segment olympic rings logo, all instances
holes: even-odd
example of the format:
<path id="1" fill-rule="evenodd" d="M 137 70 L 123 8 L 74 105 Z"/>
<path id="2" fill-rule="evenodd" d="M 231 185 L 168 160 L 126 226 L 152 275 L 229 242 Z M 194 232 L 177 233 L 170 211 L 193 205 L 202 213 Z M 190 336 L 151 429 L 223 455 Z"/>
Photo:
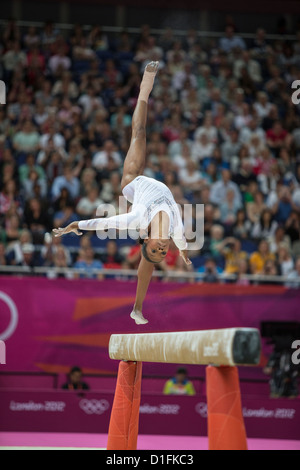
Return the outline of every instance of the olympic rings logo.
<path id="1" fill-rule="evenodd" d="M 108 401 L 104 399 L 100 400 L 92 399 L 90 400 L 86 399 L 82 399 L 79 403 L 80 408 L 87 414 L 90 415 L 95 414 L 100 415 L 104 413 L 105 411 L 109 409 L 110 405 Z"/>
<path id="2" fill-rule="evenodd" d="M 17 326 L 18 322 L 18 311 L 16 306 L 12 299 L 6 294 L 4 292 L 0 291 L 0 300 L 2 300 L 8 307 L 10 311 L 10 322 L 8 326 L 4 332 L 0 333 L 0 340 L 4 341 L 11 337 L 15 330 Z"/>
<path id="3" fill-rule="evenodd" d="M 201 417 L 206 418 L 207 418 L 207 404 L 202 402 L 195 404 L 195 410 Z"/>

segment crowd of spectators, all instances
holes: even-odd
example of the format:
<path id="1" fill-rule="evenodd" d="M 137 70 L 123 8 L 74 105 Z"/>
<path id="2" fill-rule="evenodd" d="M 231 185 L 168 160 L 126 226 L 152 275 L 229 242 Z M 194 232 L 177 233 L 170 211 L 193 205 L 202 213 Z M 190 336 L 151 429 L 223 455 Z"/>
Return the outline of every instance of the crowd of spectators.
<path id="1" fill-rule="evenodd" d="M 141 26 L 140 35 L 131 35 L 126 31 L 113 35 L 105 34 L 97 24 L 88 30 L 76 24 L 71 32 L 60 31 L 49 20 L 40 31 L 34 25 L 22 31 L 12 19 L 1 31 L 0 52 L 0 78 L 7 84 L 6 104 L 0 107 L 0 265 L 77 267 L 87 276 L 101 278 L 101 267 L 137 268 L 141 248 L 132 241 L 129 246 L 116 240 L 100 241 L 89 233 L 80 238 L 70 236 L 54 240 L 49 234 L 54 226 L 63 226 L 74 220 L 95 217 L 98 207 L 105 204 L 118 210 L 123 162 L 130 142 L 132 116 L 137 99 L 142 73 L 146 63 L 152 60 L 160 60 L 160 67 L 148 105 L 146 175 L 167 183 L 179 204 L 204 204 L 204 247 L 190 254 L 194 270 L 208 282 L 216 282 L 222 273 L 235 275 L 237 282 L 246 282 L 242 274 L 282 275 L 293 278 L 300 276 L 300 106 L 292 102 L 292 83 L 300 78 L 300 31 L 293 31 L 295 41 L 282 38 L 269 42 L 264 29 L 259 28 L 251 40 L 243 40 L 234 24 L 227 24 L 221 39 L 201 39 L 193 29 L 183 37 L 176 37 L 170 28 L 159 37 L 154 35 L 148 25 Z M 186 270 L 174 245 L 159 270 Z"/>

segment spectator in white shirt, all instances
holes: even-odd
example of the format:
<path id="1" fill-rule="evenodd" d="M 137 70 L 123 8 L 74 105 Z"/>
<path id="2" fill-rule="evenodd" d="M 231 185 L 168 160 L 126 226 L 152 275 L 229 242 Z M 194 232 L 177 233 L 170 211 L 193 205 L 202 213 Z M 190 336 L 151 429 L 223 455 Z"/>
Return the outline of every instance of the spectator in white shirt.
<path id="1" fill-rule="evenodd" d="M 294 267 L 294 263 L 293 259 L 291 255 L 290 247 L 284 242 L 281 242 L 278 247 L 278 262 L 280 267 L 281 275 L 283 276 L 287 276 L 292 272 L 293 272 Z"/>
<path id="2" fill-rule="evenodd" d="M 52 75 L 56 75 L 62 72 L 69 70 L 71 67 L 71 60 L 65 53 L 65 47 L 61 45 L 56 54 L 51 57 L 50 58 L 48 62 L 48 67 Z"/>
<path id="3" fill-rule="evenodd" d="M 22 68 L 26 66 L 27 62 L 27 57 L 24 51 L 21 50 L 19 41 L 13 41 L 9 43 L 8 49 L 2 57 L 2 62 L 5 69 L 7 73 L 13 73 L 18 67 Z"/>
<path id="4" fill-rule="evenodd" d="M 291 281 L 294 280 L 296 280 L 296 282 L 288 282 L 284 285 L 287 287 L 292 288 L 300 288 L 300 258 L 298 258 L 295 263 L 295 269 L 288 274 L 287 279 Z"/>
<path id="5" fill-rule="evenodd" d="M 187 146 L 191 151 L 193 141 L 188 138 L 188 132 L 186 129 L 182 128 L 180 131 L 179 139 L 171 141 L 169 145 L 168 146 L 168 153 L 171 157 L 172 159 L 181 154 L 183 150 L 183 147 Z"/>
<path id="6" fill-rule="evenodd" d="M 259 63 L 259 62 L 251 58 L 249 51 L 245 50 L 244 50 L 241 55 L 241 56 L 238 60 L 234 61 L 233 70 L 234 76 L 238 81 L 241 77 L 241 72 L 244 67 L 247 71 L 250 77 L 254 82 L 255 83 L 259 84 L 262 80 L 261 71 L 261 67 Z"/>
<path id="7" fill-rule="evenodd" d="M 253 107 L 256 112 L 257 116 L 259 120 L 262 120 L 268 116 L 272 108 L 272 104 L 268 101 L 268 97 L 266 93 L 262 91 L 259 91 L 257 95 L 257 100 L 258 101 L 254 102 Z"/>
<path id="8" fill-rule="evenodd" d="M 78 94 L 78 87 L 75 81 L 73 79 L 72 81 L 72 76 L 71 72 L 67 71 L 65 71 L 62 75 L 60 79 L 55 82 L 52 89 L 52 94 L 55 96 L 59 95 L 66 97 L 70 98 L 68 99 L 73 99 L 77 98 Z"/>
<path id="9" fill-rule="evenodd" d="M 187 145 L 189 144 L 184 143 L 181 147 L 181 152 L 176 155 L 173 158 L 172 156 L 172 161 L 178 170 L 181 170 L 186 168 L 188 162 L 191 158 L 191 151 L 189 146 Z"/>
<path id="10" fill-rule="evenodd" d="M 92 117 L 100 108 L 103 108 L 103 103 L 102 99 L 98 96 L 96 95 L 96 91 L 93 86 L 88 86 L 85 93 L 81 95 L 77 103 L 83 107 L 83 119 L 85 120 Z"/>
<path id="11" fill-rule="evenodd" d="M 192 147 L 192 158 L 197 162 L 199 162 L 205 158 L 211 158 L 213 154 L 215 148 L 215 144 L 209 141 L 209 139 L 206 133 L 202 133 L 199 138 L 195 141 Z"/>
<path id="12" fill-rule="evenodd" d="M 187 162 L 186 167 L 181 169 L 179 172 L 179 179 L 180 183 L 183 187 L 185 190 L 190 191 L 199 190 L 201 186 L 202 180 L 203 182 L 203 177 L 200 171 L 197 170 L 197 166 L 196 162 L 191 159 L 190 158 Z"/>
<path id="13" fill-rule="evenodd" d="M 76 208 L 76 212 L 83 218 L 92 218 L 96 216 L 96 212 L 98 207 L 105 203 L 100 199 L 99 195 L 99 191 L 97 187 L 91 187 L 89 191 L 88 192 L 87 196 L 81 198 L 78 203 Z"/>
<path id="14" fill-rule="evenodd" d="M 206 134 L 209 140 L 209 142 L 216 143 L 217 141 L 218 134 L 217 133 L 217 129 L 213 124 L 211 113 L 206 113 L 203 125 L 197 128 L 194 134 L 194 139 L 198 139 L 202 134 Z"/>
<path id="15" fill-rule="evenodd" d="M 65 147 L 65 140 L 63 136 L 63 135 L 56 131 L 56 127 L 53 123 L 49 128 L 49 130 L 47 134 L 43 134 L 40 139 L 40 145 L 41 149 L 45 150 L 47 148 L 49 140 L 51 140 L 55 149 L 60 149 Z"/>
<path id="16" fill-rule="evenodd" d="M 121 156 L 119 152 L 115 150 L 115 146 L 113 140 L 107 140 L 104 144 L 103 150 L 96 153 L 95 154 L 92 161 L 92 166 L 98 170 L 107 169 L 111 171 L 117 169 L 121 166 L 122 162 Z"/>
<path id="17" fill-rule="evenodd" d="M 197 80 L 196 76 L 192 71 L 192 63 L 188 61 L 184 63 L 184 67 L 183 70 L 180 70 L 175 73 L 173 77 L 173 82 L 172 84 L 175 90 L 179 91 L 183 89 L 185 83 L 188 81 L 190 82 L 190 86 L 194 88 L 197 88 Z"/>
<path id="18" fill-rule="evenodd" d="M 235 127 L 239 130 L 241 130 L 243 127 L 248 126 L 253 117 L 252 116 L 251 112 L 250 114 L 249 104 L 245 102 L 243 102 L 241 107 L 242 109 L 241 113 L 235 117 L 234 122 Z"/>

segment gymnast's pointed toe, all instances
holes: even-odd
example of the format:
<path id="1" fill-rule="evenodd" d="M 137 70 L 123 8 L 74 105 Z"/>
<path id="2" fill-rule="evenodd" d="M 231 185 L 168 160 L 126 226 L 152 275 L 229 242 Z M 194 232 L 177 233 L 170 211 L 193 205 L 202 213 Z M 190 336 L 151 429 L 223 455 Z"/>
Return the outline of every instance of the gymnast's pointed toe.
<path id="1" fill-rule="evenodd" d="M 133 310 L 130 315 L 131 318 L 135 320 L 135 323 L 139 325 L 140 324 L 147 324 L 148 322 L 148 320 L 143 316 L 142 312 L 135 310 Z"/>

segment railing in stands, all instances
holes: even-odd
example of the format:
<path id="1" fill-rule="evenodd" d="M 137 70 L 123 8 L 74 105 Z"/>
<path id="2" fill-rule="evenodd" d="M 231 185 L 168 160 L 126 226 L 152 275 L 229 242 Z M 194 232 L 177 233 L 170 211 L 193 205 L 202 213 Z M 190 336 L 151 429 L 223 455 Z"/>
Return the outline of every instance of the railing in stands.
<path id="1" fill-rule="evenodd" d="M 60 275 L 68 276 L 68 274 L 79 275 L 87 275 L 86 269 L 78 268 L 34 267 L 22 266 L 0 266 L 0 275 L 4 275 L 6 274 L 22 276 L 31 275 L 44 275 L 50 278 L 50 279 Z M 243 274 L 239 277 L 239 281 L 249 281 L 250 284 L 271 283 L 292 286 L 300 288 L 300 277 L 290 278 L 286 276 L 276 275 L 248 274 Z M 186 281 L 201 282 L 205 276 L 205 273 L 195 272 L 165 271 L 154 270 L 153 276 L 164 279 Z M 101 275 L 105 278 L 107 276 L 112 276 L 118 279 L 122 279 L 135 278 L 137 275 L 137 270 L 129 269 L 110 269 L 104 268 L 102 269 L 93 269 L 89 270 L 89 274 Z M 237 282 L 237 275 L 221 273 L 217 276 L 220 283 Z"/>
<path id="2" fill-rule="evenodd" d="M 126 28 L 118 26 L 104 26 L 103 24 L 102 29 L 104 33 L 118 34 L 125 30 L 130 34 L 137 35 L 141 33 L 141 29 L 136 27 L 130 27 Z M 224 31 L 197 31 L 197 36 L 201 38 L 220 38 L 224 36 Z M 30 26 L 34 26 L 37 28 L 43 28 L 45 23 L 40 21 L 27 21 L 21 20 L 16 22 L 19 27 L 23 28 L 27 28 Z M 296 35 L 286 34 L 284 36 L 279 34 L 266 34 L 266 39 L 271 40 L 297 40 Z M 62 31 L 68 31 L 73 30 L 74 24 L 64 23 L 55 23 L 55 27 Z M 245 39 L 253 39 L 257 36 L 254 33 L 239 32 L 239 36 Z M 187 30 L 176 29 L 172 29 L 174 36 L 179 36 L 185 37 L 187 33 Z M 165 33 L 166 29 L 151 28 L 151 34 L 159 36 Z M 9 22 L 6 20 L 0 20 L 0 26 L 4 26 Z M 91 25 L 86 24 L 82 26 L 84 30 L 89 30 L 91 27 Z"/>

